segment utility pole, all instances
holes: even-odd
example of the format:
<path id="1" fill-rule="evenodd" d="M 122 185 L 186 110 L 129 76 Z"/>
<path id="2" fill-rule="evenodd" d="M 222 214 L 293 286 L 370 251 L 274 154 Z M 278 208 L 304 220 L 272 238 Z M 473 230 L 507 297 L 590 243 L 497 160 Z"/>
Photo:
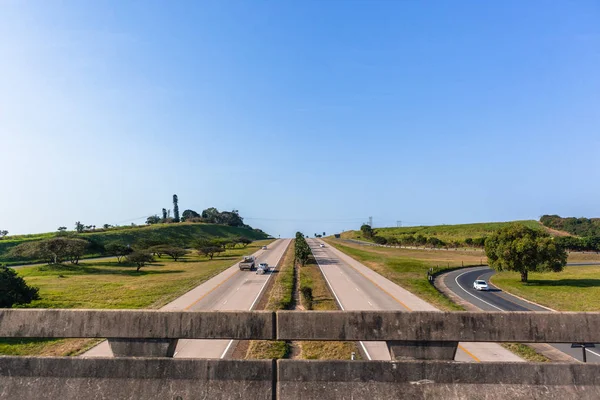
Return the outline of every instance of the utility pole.
<path id="1" fill-rule="evenodd" d="M 397 222 L 397 227 L 402 227 L 402 222 L 403 221 L 399 220 Z"/>

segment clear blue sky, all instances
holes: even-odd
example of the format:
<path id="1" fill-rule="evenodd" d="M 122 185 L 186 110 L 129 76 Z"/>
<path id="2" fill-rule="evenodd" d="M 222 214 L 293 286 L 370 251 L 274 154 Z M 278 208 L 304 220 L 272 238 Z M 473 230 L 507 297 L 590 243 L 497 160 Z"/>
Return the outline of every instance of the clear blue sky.
<path id="1" fill-rule="evenodd" d="M 298 229 L 308 233 L 356 228 L 371 215 L 375 225 L 458 223 L 536 218 L 547 213 L 574 216 L 600 216 L 600 3 L 596 1 L 244 1 L 6 1 L 0 2 L 0 151 L 3 169 L 0 202 L 0 228 L 16 234 L 54 230 L 63 224 L 71 229 L 77 219 L 89 225 L 142 223 L 146 216 L 171 207 L 171 194 L 179 194 L 181 210 L 214 207 L 224 210 L 238 209 L 250 224 L 275 235 L 290 236 Z"/>

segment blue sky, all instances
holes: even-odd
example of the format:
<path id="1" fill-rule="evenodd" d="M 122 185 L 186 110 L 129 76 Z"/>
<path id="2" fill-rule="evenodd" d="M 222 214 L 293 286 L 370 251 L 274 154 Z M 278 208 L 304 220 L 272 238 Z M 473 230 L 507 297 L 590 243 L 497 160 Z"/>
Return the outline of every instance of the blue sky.
<path id="1" fill-rule="evenodd" d="M 600 4 L 596 1 L 431 1 L 198 1 L 6 1 L 0 2 L 0 152 L 4 171 L 0 209 L 0 228 L 15 233 L 50 231 L 78 220 L 90 225 L 142 223 L 146 216 L 170 207 L 171 194 L 178 193 L 181 209 L 238 209 L 250 224 L 282 237 L 300 230 L 309 233 L 356 228 L 371 215 L 375 225 L 459 223 L 537 218 L 548 213 L 572 216 L 600 216 Z"/>

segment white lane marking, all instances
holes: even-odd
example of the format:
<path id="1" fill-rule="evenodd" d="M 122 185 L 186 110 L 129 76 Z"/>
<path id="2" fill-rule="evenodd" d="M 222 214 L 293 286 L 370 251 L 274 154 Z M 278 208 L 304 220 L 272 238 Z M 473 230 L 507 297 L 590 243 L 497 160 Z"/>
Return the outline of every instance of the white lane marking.
<path id="1" fill-rule="evenodd" d="M 356 291 L 360 291 L 359 290 L 356 286 L 355 289 Z"/>
<path id="2" fill-rule="evenodd" d="M 226 300 L 222 303 L 225 304 L 226 304 L 228 300 Z"/>
<path id="3" fill-rule="evenodd" d="M 233 342 L 233 340 L 231 340 L 226 347 L 224 351 L 220 357 L 222 359 L 224 358 L 229 349 Z"/>
<path id="4" fill-rule="evenodd" d="M 318 260 L 316 256 L 315 258 L 315 262 L 316 261 L 330 289 L 337 301 L 342 311 L 346 311 L 345 310 L 339 298 L 333 288 L 325 273 Z M 372 360 L 371 356 L 370 355 L 362 341 L 359 341 L 360 344 L 368 359 L 368 360 Z M 341 272 L 341 268 L 338 267 L 340 271 Z"/>
<path id="5" fill-rule="evenodd" d="M 600 354 L 593 351 L 587 348 L 585 348 L 585 350 L 599 357 L 600 357 Z"/>
<path id="6" fill-rule="evenodd" d="M 367 301 L 369 305 L 373 306 L 373 304 L 369 301 Z"/>
<path id="7" fill-rule="evenodd" d="M 501 311 L 506 312 L 506 310 L 504 310 L 480 298 L 471 293 L 462 287 L 458 281 L 458 278 L 465 274 L 472 272 L 473 271 L 467 271 L 457 276 L 455 279 L 456 284 L 465 292 L 471 296 L 484 303 L 496 309 Z"/>
<path id="8" fill-rule="evenodd" d="M 264 288 L 270 279 L 272 274 L 273 273 L 270 273 L 255 299 L 251 305 L 249 309 L 251 311 L 261 294 Z M 230 340 L 225 350 L 220 357 L 220 359 L 223 359 L 227 353 L 229 349 L 233 343 L 234 340 Z M 279 257 L 279 258 L 275 266 L 277 266 L 281 260 L 287 248 L 287 245 L 284 250 Z M 248 282 L 249 278 L 245 280 Z"/>

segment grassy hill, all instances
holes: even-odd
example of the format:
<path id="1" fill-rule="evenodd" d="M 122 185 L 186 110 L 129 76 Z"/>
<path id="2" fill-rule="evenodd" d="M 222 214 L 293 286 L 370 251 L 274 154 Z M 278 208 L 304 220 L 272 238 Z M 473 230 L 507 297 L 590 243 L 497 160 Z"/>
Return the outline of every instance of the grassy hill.
<path id="1" fill-rule="evenodd" d="M 142 241 L 159 241 L 164 243 L 174 241 L 184 246 L 190 246 L 199 239 L 244 237 L 254 240 L 264 240 L 269 236 L 262 232 L 250 229 L 213 224 L 197 223 L 180 223 L 176 224 L 161 224 L 133 227 L 123 227 L 96 232 L 74 234 L 76 238 L 88 239 L 92 244 L 89 255 L 96 255 L 105 244 L 112 242 L 118 242 L 133 245 Z M 0 263 L 15 264 L 20 260 L 9 258 L 6 253 L 10 248 L 22 243 L 53 237 L 57 233 L 42 233 L 44 234 L 25 235 L 8 237 L 0 241 Z"/>
<path id="2" fill-rule="evenodd" d="M 374 230 L 378 236 L 384 237 L 387 239 L 391 237 L 399 238 L 405 235 L 414 235 L 412 236 L 422 235 L 426 237 L 435 237 L 445 242 L 456 241 L 463 242 L 468 238 L 478 238 L 488 236 L 499 229 L 513 223 L 521 223 L 531 228 L 549 231 L 542 224 L 534 220 L 521 220 L 523 221 L 500 222 L 478 223 L 469 224 L 447 225 L 424 226 L 404 227 L 376 228 Z M 366 240 L 363 236 L 361 231 L 349 231 L 342 233 L 342 238 Z"/>

